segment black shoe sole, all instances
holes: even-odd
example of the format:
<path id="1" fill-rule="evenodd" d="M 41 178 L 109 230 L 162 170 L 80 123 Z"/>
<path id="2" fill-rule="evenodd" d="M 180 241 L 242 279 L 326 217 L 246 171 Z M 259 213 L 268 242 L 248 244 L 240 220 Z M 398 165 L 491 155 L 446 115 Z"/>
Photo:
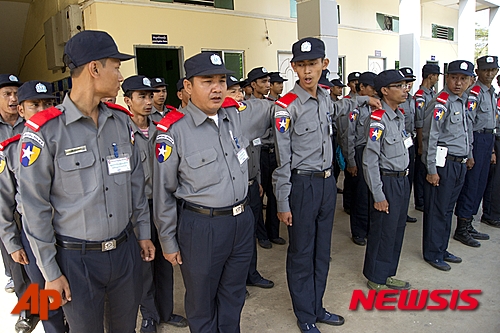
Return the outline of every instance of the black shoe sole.
<path id="1" fill-rule="evenodd" d="M 450 271 L 451 269 L 452 268 L 448 265 L 449 266 L 442 266 L 438 265 L 433 262 L 431 262 L 427 261 L 428 265 L 429 264 L 433 267 L 439 270 L 444 271 Z"/>
<path id="2" fill-rule="evenodd" d="M 488 240 L 490 239 L 489 235 L 481 233 L 470 233 L 469 231 L 470 236 L 475 239 L 478 240 Z"/>
<path id="3" fill-rule="evenodd" d="M 453 263 L 457 264 L 462 262 L 462 261 L 461 257 L 459 260 L 447 258 L 445 258 L 442 260 L 449 263 Z"/>
<path id="4" fill-rule="evenodd" d="M 469 241 L 462 239 L 461 238 L 454 235 L 453 238 L 454 239 L 462 243 L 463 244 L 468 246 L 477 248 L 481 246 L 482 245 L 478 242 L 472 243 Z"/>
<path id="5" fill-rule="evenodd" d="M 340 326 L 344 324 L 345 323 L 345 319 L 341 316 L 337 316 L 339 317 L 339 321 L 337 322 L 330 321 L 326 321 L 318 320 L 317 322 L 330 325 L 333 326 Z"/>
<path id="6" fill-rule="evenodd" d="M 481 222 L 489 226 L 497 228 L 500 228 L 500 221 L 486 220 L 488 219 L 481 219 Z"/>
<path id="7" fill-rule="evenodd" d="M 364 239 L 360 240 L 353 238 L 352 239 L 353 243 L 360 246 L 366 246 L 366 241 Z"/>

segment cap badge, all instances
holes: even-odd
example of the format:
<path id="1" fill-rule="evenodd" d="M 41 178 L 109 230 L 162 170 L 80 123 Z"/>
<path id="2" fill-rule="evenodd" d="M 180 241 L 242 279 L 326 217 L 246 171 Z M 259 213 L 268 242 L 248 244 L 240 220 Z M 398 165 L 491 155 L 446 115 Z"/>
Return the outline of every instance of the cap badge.
<path id="1" fill-rule="evenodd" d="M 493 63 L 494 61 L 493 57 L 490 56 L 486 58 L 486 62 L 489 63 Z"/>
<path id="2" fill-rule="evenodd" d="M 411 74 L 411 70 L 410 69 L 406 69 L 406 73 Z"/>
<path id="3" fill-rule="evenodd" d="M 158 84 L 159 82 L 160 84 L 161 80 L 160 78 L 156 78 L 155 80 Z"/>
<path id="4" fill-rule="evenodd" d="M 9 78 L 10 81 L 17 82 L 19 81 L 17 77 L 14 75 L 10 75 Z"/>
<path id="5" fill-rule="evenodd" d="M 151 87 L 151 83 L 149 79 L 147 78 L 143 78 L 143 85 Z"/>
<path id="6" fill-rule="evenodd" d="M 308 41 L 306 41 L 301 44 L 301 52 L 310 52 L 312 48 L 312 47 L 311 43 Z"/>
<path id="7" fill-rule="evenodd" d="M 37 83 L 35 87 L 35 91 L 38 93 L 47 93 L 47 88 L 44 84 L 40 83 Z"/>
<path id="8" fill-rule="evenodd" d="M 215 54 L 214 54 L 212 55 L 211 55 L 210 59 L 212 64 L 214 65 L 218 65 L 218 66 L 222 65 L 222 61 L 219 55 Z"/>
<path id="9" fill-rule="evenodd" d="M 462 62 L 460 65 L 460 69 L 465 70 L 469 69 L 468 68 L 468 64 L 466 62 Z"/>
<path id="10" fill-rule="evenodd" d="M 329 80 L 330 73 L 328 71 L 325 76 L 327 80 L 328 79 Z"/>
<path id="11" fill-rule="evenodd" d="M 355 77 L 359 77 L 360 75 L 360 73 L 355 73 Z"/>
<path id="12" fill-rule="evenodd" d="M 233 76 L 231 76 L 229 77 L 232 82 L 238 82 L 238 80 Z"/>
<path id="13" fill-rule="evenodd" d="M 262 70 L 263 73 L 267 73 L 268 72 L 266 68 L 263 67 Z"/>

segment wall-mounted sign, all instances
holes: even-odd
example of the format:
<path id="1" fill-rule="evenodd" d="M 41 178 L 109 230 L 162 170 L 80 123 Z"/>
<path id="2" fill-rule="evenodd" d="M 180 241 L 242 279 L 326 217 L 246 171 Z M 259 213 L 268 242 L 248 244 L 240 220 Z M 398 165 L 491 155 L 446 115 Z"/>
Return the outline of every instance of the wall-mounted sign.
<path id="1" fill-rule="evenodd" d="M 168 44 L 168 36 L 166 35 L 152 34 L 152 44 Z"/>

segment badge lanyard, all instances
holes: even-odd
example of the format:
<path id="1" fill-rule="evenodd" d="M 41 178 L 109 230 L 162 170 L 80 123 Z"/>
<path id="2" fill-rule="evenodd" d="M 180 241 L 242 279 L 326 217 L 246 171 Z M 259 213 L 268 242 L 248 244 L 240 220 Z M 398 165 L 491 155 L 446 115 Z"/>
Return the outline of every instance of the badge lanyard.
<path id="1" fill-rule="evenodd" d="M 125 153 L 119 154 L 118 147 L 116 143 L 112 143 L 113 155 L 108 156 L 106 157 L 108 169 L 108 175 L 112 175 L 125 172 L 131 172 L 130 158 L 129 154 Z"/>

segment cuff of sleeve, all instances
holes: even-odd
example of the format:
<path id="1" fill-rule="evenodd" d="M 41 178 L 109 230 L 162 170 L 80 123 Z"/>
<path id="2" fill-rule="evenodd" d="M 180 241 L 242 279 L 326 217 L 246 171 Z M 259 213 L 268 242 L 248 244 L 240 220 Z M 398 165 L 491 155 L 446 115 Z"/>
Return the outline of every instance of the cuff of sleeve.
<path id="1" fill-rule="evenodd" d="M 437 169 L 436 165 L 430 165 L 428 166 L 427 167 L 427 173 L 430 174 L 437 174 Z"/>
<path id="2" fill-rule="evenodd" d="M 290 210 L 290 208 L 288 200 L 286 201 L 277 201 L 277 206 L 278 212 L 289 212 Z"/>
<path id="3" fill-rule="evenodd" d="M 56 258 L 52 259 L 50 263 L 42 267 L 41 266 L 41 271 L 46 281 L 53 281 L 63 275 L 62 274 L 62 273 L 55 259 Z"/>
<path id="4" fill-rule="evenodd" d="M 355 167 L 356 165 L 355 159 L 349 159 L 347 164 L 348 164 L 349 167 Z"/>
<path id="5" fill-rule="evenodd" d="M 13 239 L 8 243 L 4 243 L 6 250 L 9 255 L 19 250 L 23 249 L 23 247 L 19 239 Z"/>
<path id="6" fill-rule="evenodd" d="M 170 238 L 168 239 L 161 239 L 160 242 L 162 248 L 162 252 L 167 254 L 174 253 L 179 251 L 179 247 L 177 242 L 175 238 Z"/>
<path id="7" fill-rule="evenodd" d="M 418 120 L 416 121 L 415 122 L 415 128 L 423 128 L 423 121 Z"/>
<path id="8" fill-rule="evenodd" d="M 134 231 L 138 240 L 146 240 L 151 239 L 151 231 L 150 222 L 146 221 L 146 222 L 137 223 L 135 227 L 134 226 Z"/>
<path id="9" fill-rule="evenodd" d="M 378 192 L 380 193 L 373 194 L 374 201 L 376 202 L 380 202 L 386 200 L 385 193 L 384 195 L 383 191 Z"/>

